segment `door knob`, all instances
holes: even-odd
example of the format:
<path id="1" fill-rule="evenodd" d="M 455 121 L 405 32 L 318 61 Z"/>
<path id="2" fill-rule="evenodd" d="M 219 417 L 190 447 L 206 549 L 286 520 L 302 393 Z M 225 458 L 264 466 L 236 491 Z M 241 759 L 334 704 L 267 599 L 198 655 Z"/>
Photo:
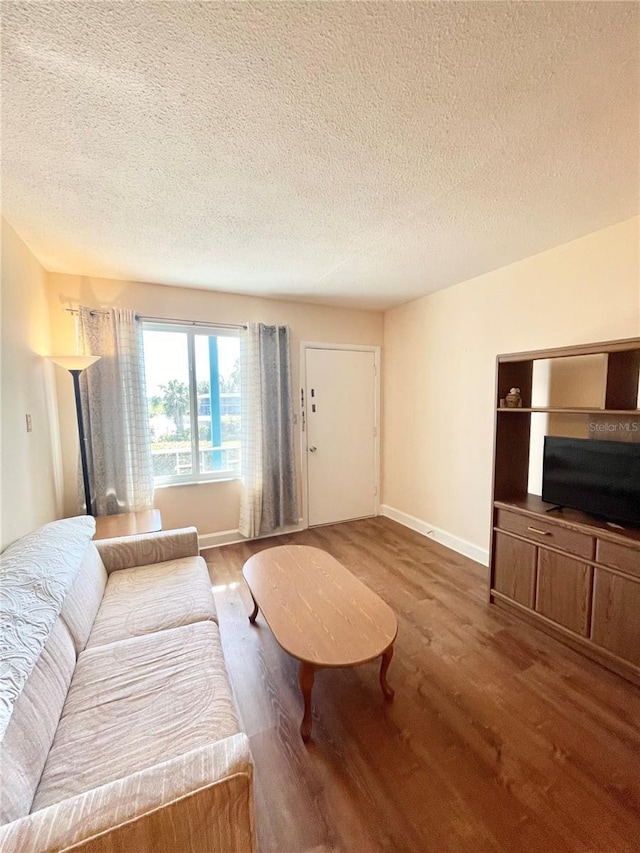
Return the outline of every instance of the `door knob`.
<path id="1" fill-rule="evenodd" d="M 316 446 L 312 446 L 308 448 L 310 453 L 314 453 L 317 451 L 317 447 Z"/>

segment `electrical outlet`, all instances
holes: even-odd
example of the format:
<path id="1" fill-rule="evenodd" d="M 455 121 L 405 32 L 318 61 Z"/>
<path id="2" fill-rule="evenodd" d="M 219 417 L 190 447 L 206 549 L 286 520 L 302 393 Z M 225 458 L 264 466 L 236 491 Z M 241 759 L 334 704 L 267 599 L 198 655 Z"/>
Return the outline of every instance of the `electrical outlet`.
<path id="1" fill-rule="evenodd" d="M 26 417 L 26 430 L 28 433 L 32 432 L 32 415 L 27 413 L 25 417 Z"/>

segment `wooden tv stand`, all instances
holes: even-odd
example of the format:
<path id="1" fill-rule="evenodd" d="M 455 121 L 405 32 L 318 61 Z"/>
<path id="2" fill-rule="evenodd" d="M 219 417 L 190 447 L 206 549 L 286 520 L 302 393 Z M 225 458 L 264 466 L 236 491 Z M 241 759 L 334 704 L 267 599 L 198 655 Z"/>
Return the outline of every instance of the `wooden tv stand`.
<path id="1" fill-rule="evenodd" d="M 624 440 L 640 440 L 630 425 L 640 422 L 640 412 L 637 407 L 640 364 L 640 338 L 601 344 L 499 356 L 497 367 L 494 491 L 490 569 L 490 601 L 531 623 L 630 680 L 640 685 L 640 529 L 618 527 L 572 509 L 554 510 L 538 496 L 527 493 L 531 436 L 531 416 L 535 413 L 561 414 L 560 428 L 575 436 L 577 425 L 584 421 L 618 425 Z M 598 355 L 605 357 L 602 406 L 595 406 L 532 405 L 533 366 L 537 360 Z M 513 410 L 499 406 L 512 386 L 519 387 L 524 407 Z"/>

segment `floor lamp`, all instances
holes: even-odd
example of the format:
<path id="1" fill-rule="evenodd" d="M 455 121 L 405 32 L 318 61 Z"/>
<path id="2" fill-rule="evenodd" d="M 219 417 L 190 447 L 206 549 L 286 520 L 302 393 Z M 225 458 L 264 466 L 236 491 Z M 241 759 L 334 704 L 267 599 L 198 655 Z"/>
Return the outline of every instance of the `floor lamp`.
<path id="1" fill-rule="evenodd" d="M 81 372 L 99 360 L 100 356 L 70 355 L 49 356 L 51 361 L 57 365 L 69 371 L 73 377 L 78 428 L 80 450 L 86 509 L 86 515 L 92 515 L 92 508 L 87 457 L 86 439 L 80 392 L 79 376 Z"/>

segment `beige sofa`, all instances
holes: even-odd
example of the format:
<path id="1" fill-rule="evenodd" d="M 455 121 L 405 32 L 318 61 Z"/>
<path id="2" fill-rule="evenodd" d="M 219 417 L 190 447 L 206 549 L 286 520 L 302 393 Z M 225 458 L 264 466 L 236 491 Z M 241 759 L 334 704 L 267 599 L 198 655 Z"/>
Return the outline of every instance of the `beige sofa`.
<path id="1" fill-rule="evenodd" d="M 54 522 L 17 541 L 3 552 L 0 585 L 2 609 L 0 724 L 2 775 L 0 794 L 0 851 L 75 851 L 91 853 L 237 853 L 254 850 L 252 763 L 246 735 L 241 731 L 225 666 L 208 572 L 199 552 L 195 528 L 93 542 L 94 519 L 83 517 Z"/>

